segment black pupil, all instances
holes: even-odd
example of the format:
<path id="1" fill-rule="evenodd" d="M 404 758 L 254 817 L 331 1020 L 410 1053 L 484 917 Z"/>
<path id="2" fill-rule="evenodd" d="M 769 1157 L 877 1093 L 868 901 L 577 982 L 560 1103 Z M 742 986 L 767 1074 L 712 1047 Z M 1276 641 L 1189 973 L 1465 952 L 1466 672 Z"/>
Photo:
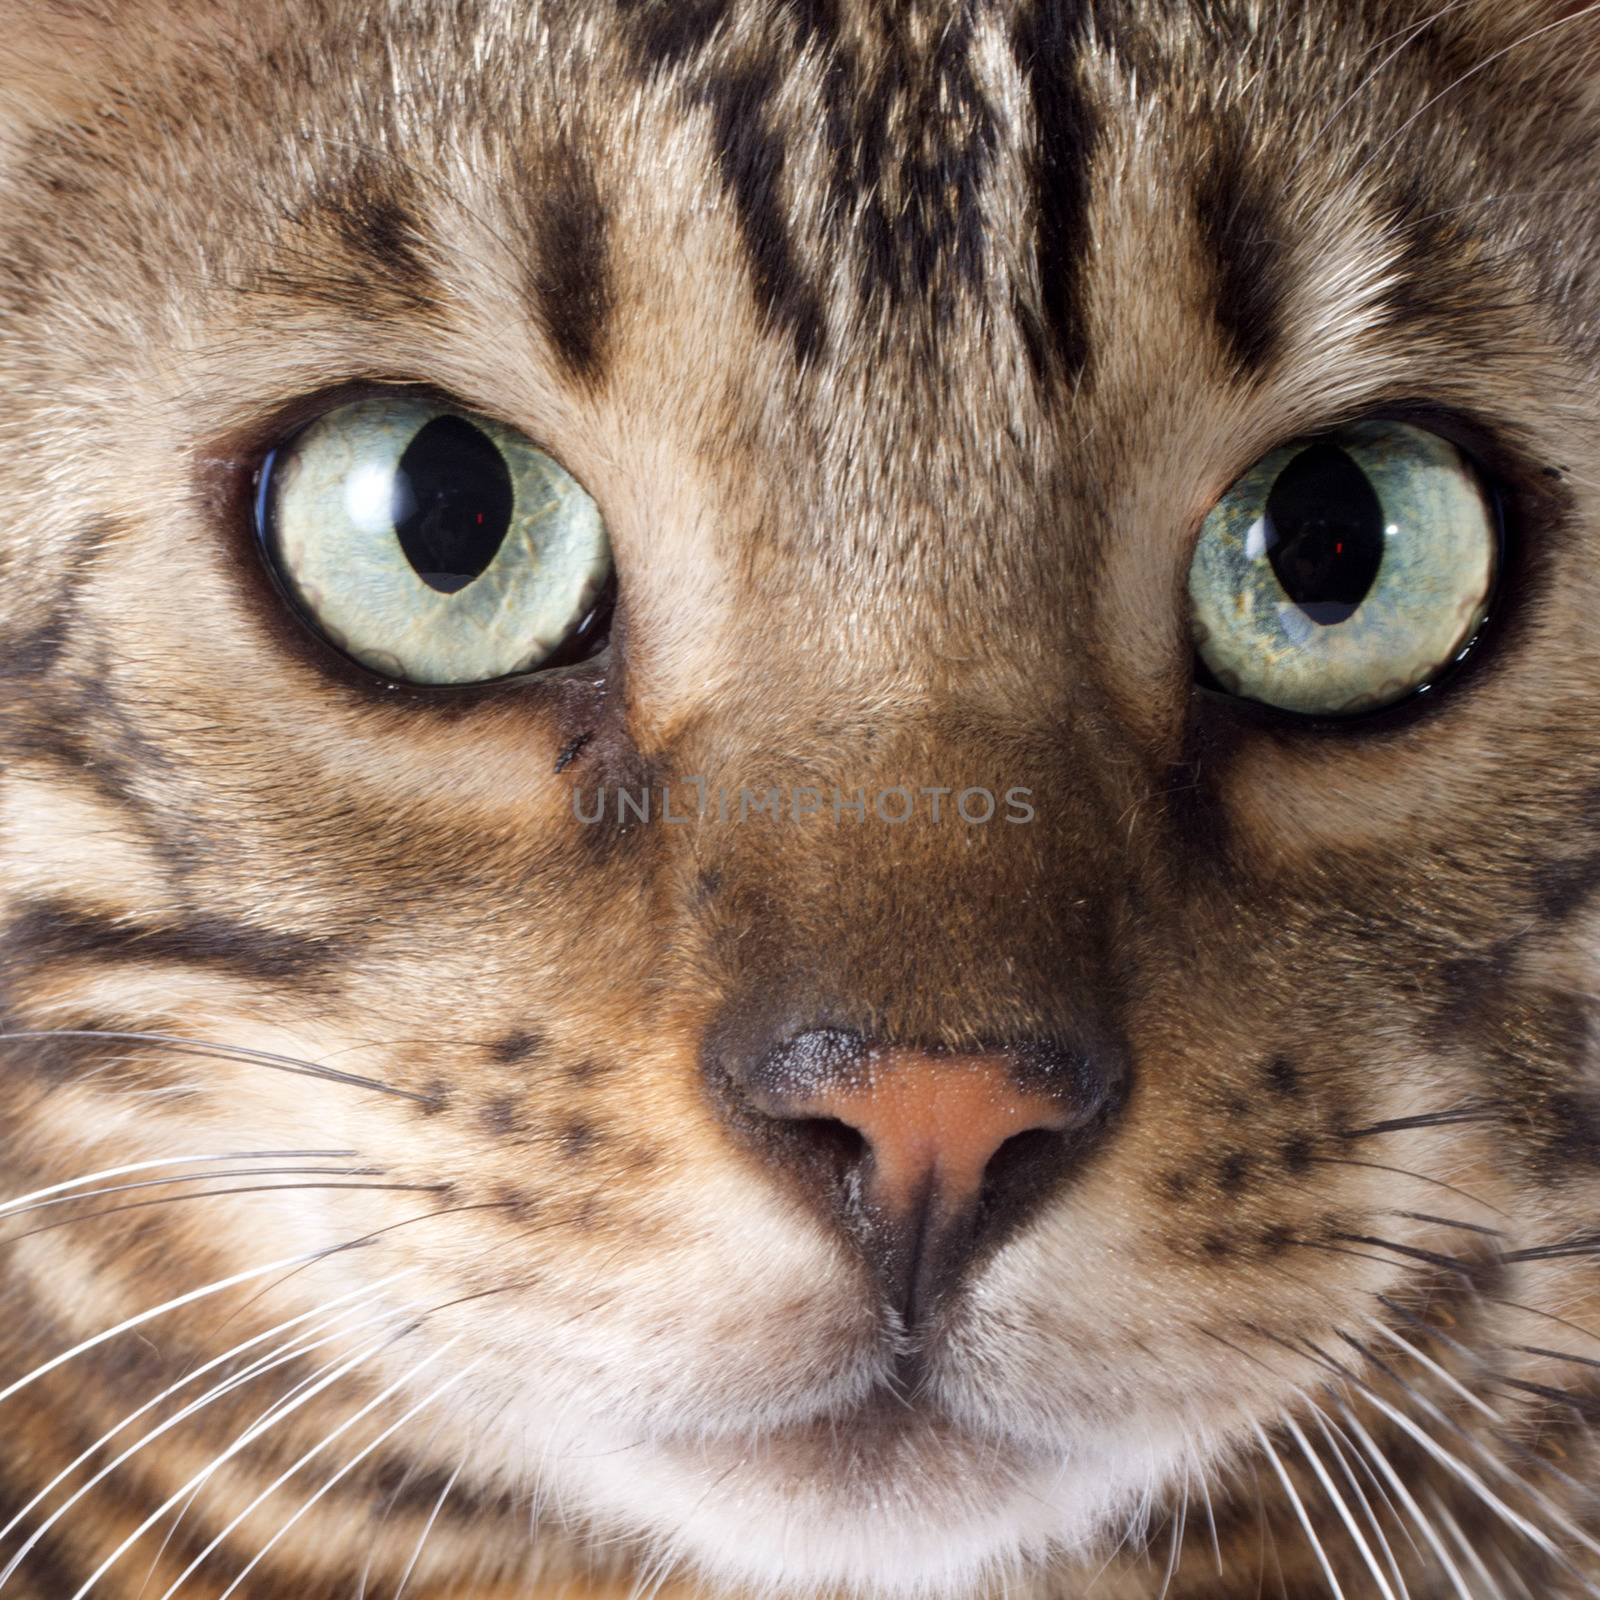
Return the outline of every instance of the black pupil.
<path id="1" fill-rule="evenodd" d="M 481 430 L 459 417 L 446 415 L 429 422 L 415 435 L 400 459 L 393 487 L 393 517 L 396 533 L 407 559 L 425 583 L 439 592 L 454 593 L 474 581 L 492 562 L 508 531 L 513 505 L 512 479 L 500 451 Z"/>
<path id="2" fill-rule="evenodd" d="M 1264 543 L 1275 574 L 1287 595 L 1313 621 L 1324 626 L 1346 622 L 1370 591 L 1383 559 L 1385 520 L 1382 505 L 1367 475 L 1342 448 L 1322 441 L 1303 450 L 1279 474 L 1267 499 Z"/>

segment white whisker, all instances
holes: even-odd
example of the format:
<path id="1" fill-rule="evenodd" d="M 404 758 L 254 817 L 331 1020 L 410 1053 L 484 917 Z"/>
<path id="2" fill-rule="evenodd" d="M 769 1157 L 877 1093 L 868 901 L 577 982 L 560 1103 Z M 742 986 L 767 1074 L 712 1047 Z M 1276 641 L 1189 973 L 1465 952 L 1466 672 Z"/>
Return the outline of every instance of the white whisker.
<path id="1" fill-rule="evenodd" d="M 38 1366 L 0 1391 L 0 1404 L 66 1363 L 124 1333 L 144 1325 L 170 1312 L 288 1267 L 304 1265 L 334 1252 L 324 1249 L 280 1258 L 264 1265 L 242 1271 L 185 1293 L 126 1319 L 112 1328 L 92 1336 Z"/>
<path id="2" fill-rule="evenodd" d="M 1437 1494 L 1430 1494 L 1429 1499 L 1433 1514 L 1449 1534 L 1465 1560 L 1481 1580 L 1489 1600 L 1505 1600 L 1504 1591 L 1489 1571 L 1477 1549 Z"/>
<path id="3" fill-rule="evenodd" d="M 283 1159 L 339 1159 L 356 1157 L 355 1150 L 308 1150 L 304 1151 L 233 1151 L 178 1158 L 153 1159 L 106 1169 L 52 1185 L 0 1203 L 0 1215 L 28 1208 L 50 1197 L 107 1179 L 169 1167 L 225 1161 Z"/>
<path id="4" fill-rule="evenodd" d="M 1368 1388 L 1366 1394 L 1368 1401 L 1423 1448 L 1430 1456 L 1471 1489 L 1485 1505 L 1547 1555 L 1561 1561 L 1561 1552 L 1551 1539 L 1497 1495 L 1481 1477 L 1452 1453 L 1438 1444 L 1401 1412 Z"/>
<path id="5" fill-rule="evenodd" d="M 194 1490 L 209 1480 L 222 1467 L 270 1429 L 301 1408 L 363 1362 L 404 1336 L 404 1331 L 399 1335 L 374 1341 L 347 1358 L 292 1400 L 279 1407 L 266 1418 L 246 1429 L 220 1454 L 159 1505 L 110 1552 L 73 1596 L 71 1600 L 82 1600 L 114 1564 L 142 1537 Z"/>
<path id="6" fill-rule="evenodd" d="M 1340 1411 L 1346 1426 L 1362 1445 L 1368 1457 L 1387 1481 L 1395 1495 L 1407 1510 L 1448 1577 L 1459 1600 L 1474 1600 L 1463 1577 L 1438 1534 L 1377 1443 L 1349 1408 L 1341 1406 Z"/>
<path id="7" fill-rule="evenodd" d="M 1456 1394 L 1497 1426 L 1504 1427 L 1504 1419 L 1490 1406 L 1470 1390 L 1445 1368 L 1378 1318 L 1367 1318 L 1368 1323 L 1391 1343 L 1403 1350 Z"/>
<path id="8" fill-rule="evenodd" d="M 26 1517 L 50 1494 L 114 1438 L 184 1388 L 253 1347 L 311 1319 L 323 1316 L 345 1302 L 370 1292 L 366 1287 L 351 1290 L 318 1308 L 298 1314 L 240 1343 L 190 1372 L 127 1415 L 88 1446 L 53 1478 L 0 1529 L 0 1542 L 9 1537 Z M 406 1274 L 397 1273 L 372 1285 L 373 1290 Z"/>
<path id="9" fill-rule="evenodd" d="M 1257 1439 L 1286 1492 L 1322 1570 L 1328 1585 L 1336 1600 L 1346 1600 L 1323 1545 L 1316 1532 L 1303 1501 L 1265 1431 L 1258 1426 L 1254 1429 Z"/>
<path id="10" fill-rule="evenodd" d="M 1384 1574 L 1368 1541 L 1325 1465 L 1301 1427 L 1292 1417 L 1286 1417 L 1283 1424 L 1292 1435 L 1372 1575 L 1384 1600 L 1400 1600 Z"/>
<path id="11" fill-rule="evenodd" d="M 354 1324 L 309 1340 L 304 1332 L 249 1365 L 243 1372 L 231 1375 L 129 1446 L 82 1484 L 35 1529 L 0 1573 L 1 1589 L 30 1552 L 55 1524 L 110 1474 L 157 1439 L 228 1394 L 272 1370 L 340 1338 L 345 1338 L 374 1322 L 390 1320 L 405 1313 L 404 1308 L 377 1312 Z M 173 1392 L 171 1388 L 118 1425 L 68 1467 L 28 1503 L 0 1533 L 2 1539 L 57 1486 L 103 1444 L 141 1414 Z M 348 1313 L 329 1319 L 336 1326 Z M 237 1349 L 219 1360 L 226 1360 L 238 1353 Z M 184 1381 L 189 1382 L 201 1374 L 197 1372 Z"/>
<path id="12" fill-rule="evenodd" d="M 1225 1568 L 1221 1551 L 1215 1515 L 1206 1474 L 1203 1469 L 1197 1473 L 1200 1490 L 1205 1507 L 1210 1541 L 1219 1577 L 1225 1575 Z"/>
<path id="13" fill-rule="evenodd" d="M 305 1452 L 258 1493 L 204 1545 L 162 1595 L 159 1600 L 169 1600 L 183 1584 L 251 1513 L 284 1484 L 375 1409 L 441 1359 L 459 1340 L 453 1338 L 387 1386 L 328 1433 L 314 1446 Z"/>
<path id="14" fill-rule="evenodd" d="M 248 1575 L 293 1526 L 339 1482 L 410 1420 L 466 1379 L 481 1364 L 481 1360 L 470 1364 L 437 1387 L 408 1410 L 353 1457 L 318 1489 L 279 1529 L 250 1560 L 225 1590 L 218 1596 L 218 1600 L 229 1600 Z M 450 1347 L 447 1343 L 439 1353 Z"/>
<path id="15" fill-rule="evenodd" d="M 1397 1587 L 1403 1589 L 1405 1585 L 1380 1515 L 1366 1490 L 1360 1486 L 1350 1465 L 1351 1460 L 1381 1501 L 1384 1509 L 1416 1555 L 1422 1554 L 1384 1485 L 1377 1477 L 1354 1441 L 1318 1406 L 1313 1406 L 1313 1419 L 1330 1447 L 1343 1475 L 1360 1498 L 1370 1526 L 1383 1549 Z"/>
<path id="16" fill-rule="evenodd" d="M 402 1575 L 393 1600 L 403 1600 L 412 1576 L 418 1565 L 426 1544 L 449 1496 L 461 1474 L 463 1467 L 458 1466 L 445 1484 L 424 1526 L 408 1563 Z"/>
<path id="17" fill-rule="evenodd" d="M 1158 1600 L 1166 1600 L 1178 1568 L 1186 1526 L 1190 1489 L 1190 1473 L 1186 1463 L 1184 1471 L 1184 1483 L 1179 1507 L 1173 1519 L 1170 1546 L 1165 1572 Z"/>
<path id="18" fill-rule="evenodd" d="M 166 1054 L 196 1056 L 266 1067 L 286 1073 L 362 1088 L 428 1105 L 429 1097 L 373 1078 L 270 1051 L 218 1043 L 155 1031 L 64 1029 L 0 1030 L 0 1044 L 11 1041 L 86 1040 L 94 1039 L 161 1045 Z"/>
<path id="19" fill-rule="evenodd" d="M 114 1194 L 176 1185 L 201 1183 L 215 1180 L 257 1176 L 291 1177 L 320 1175 L 335 1176 L 378 1176 L 386 1169 L 380 1167 L 284 1166 L 234 1168 L 163 1178 L 153 1178 L 95 1188 L 77 1193 L 38 1201 L 13 1213 L 23 1215 Z"/>
<path id="20" fill-rule="evenodd" d="M 1419 1409 L 1440 1426 L 1459 1437 L 1490 1472 L 1534 1501 L 1553 1526 L 1596 1555 L 1600 1555 L 1600 1543 L 1574 1522 L 1545 1494 L 1485 1447 L 1482 1442 L 1467 1433 L 1427 1396 L 1411 1389 L 1412 1396 Z M 1363 1383 L 1363 1388 L 1382 1410 L 1386 1405 Z M 1468 1470 L 1452 1452 L 1444 1453 L 1463 1470 Z M 1546 1552 L 1561 1558 L 1551 1545 Z"/>

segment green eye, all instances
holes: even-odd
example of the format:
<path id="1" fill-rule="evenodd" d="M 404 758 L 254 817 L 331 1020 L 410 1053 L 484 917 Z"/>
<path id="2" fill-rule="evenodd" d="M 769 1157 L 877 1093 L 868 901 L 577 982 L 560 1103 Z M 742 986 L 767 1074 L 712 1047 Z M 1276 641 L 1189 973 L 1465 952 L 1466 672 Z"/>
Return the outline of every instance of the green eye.
<path id="1" fill-rule="evenodd" d="M 1498 515 L 1474 467 L 1453 444 L 1434 434 L 1395 422 L 1371 421 L 1280 448 L 1264 458 L 1229 489 L 1205 520 L 1189 576 L 1194 636 L 1200 657 L 1220 686 L 1235 695 L 1307 715 L 1352 715 L 1384 707 L 1426 687 L 1470 647 L 1485 617 L 1498 571 Z"/>
<path id="2" fill-rule="evenodd" d="M 351 658 L 387 678 L 425 685 L 472 684 L 580 659 L 603 646 L 611 565 L 608 539 L 596 504 L 560 465 L 518 433 L 488 419 L 407 395 L 389 395 L 337 407 L 270 455 L 260 477 L 256 517 L 268 558 L 292 600 L 320 633 Z"/>

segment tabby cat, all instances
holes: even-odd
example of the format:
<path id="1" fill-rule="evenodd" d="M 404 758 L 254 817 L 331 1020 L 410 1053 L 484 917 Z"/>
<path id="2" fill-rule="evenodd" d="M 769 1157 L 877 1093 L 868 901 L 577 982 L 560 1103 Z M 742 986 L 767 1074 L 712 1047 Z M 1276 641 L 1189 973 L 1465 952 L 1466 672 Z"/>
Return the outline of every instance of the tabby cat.
<path id="1" fill-rule="evenodd" d="M 1600 4 L 1504 0 L 0 0 L 0 1600 L 549 1600 L 568 1594 L 1055 1600 L 1563 1600 L 1600 1593 L 1600 630 Z"/>

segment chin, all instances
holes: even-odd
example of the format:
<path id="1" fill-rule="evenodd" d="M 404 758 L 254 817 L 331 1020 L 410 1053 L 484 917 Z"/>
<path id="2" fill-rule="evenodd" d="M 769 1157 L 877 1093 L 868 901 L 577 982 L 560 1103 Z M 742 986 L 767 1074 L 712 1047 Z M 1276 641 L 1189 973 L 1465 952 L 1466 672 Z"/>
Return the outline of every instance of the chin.
<path id="1" fill-rule="evenodd" d="M 994 1583 L 1012 1583 L 1054 1560 L 1109 1550 L 1141 1520 L 1154 1488 L 1175 1469 L 1177 1451 L 1158 1449 L 1150 1439 L 1088 1439 L 1050 1449 L 1035 1441 L 971 1431 L 882 1391 L 849 1412 L 747 1434 L 623 1443 L 565 1462 L 573 1507 L 618 1537 L 644 1538 L 665 1568 L 686 1568 L 716 1589 L 785 1597 L 823 1595 L 965 1597 Z"/>

